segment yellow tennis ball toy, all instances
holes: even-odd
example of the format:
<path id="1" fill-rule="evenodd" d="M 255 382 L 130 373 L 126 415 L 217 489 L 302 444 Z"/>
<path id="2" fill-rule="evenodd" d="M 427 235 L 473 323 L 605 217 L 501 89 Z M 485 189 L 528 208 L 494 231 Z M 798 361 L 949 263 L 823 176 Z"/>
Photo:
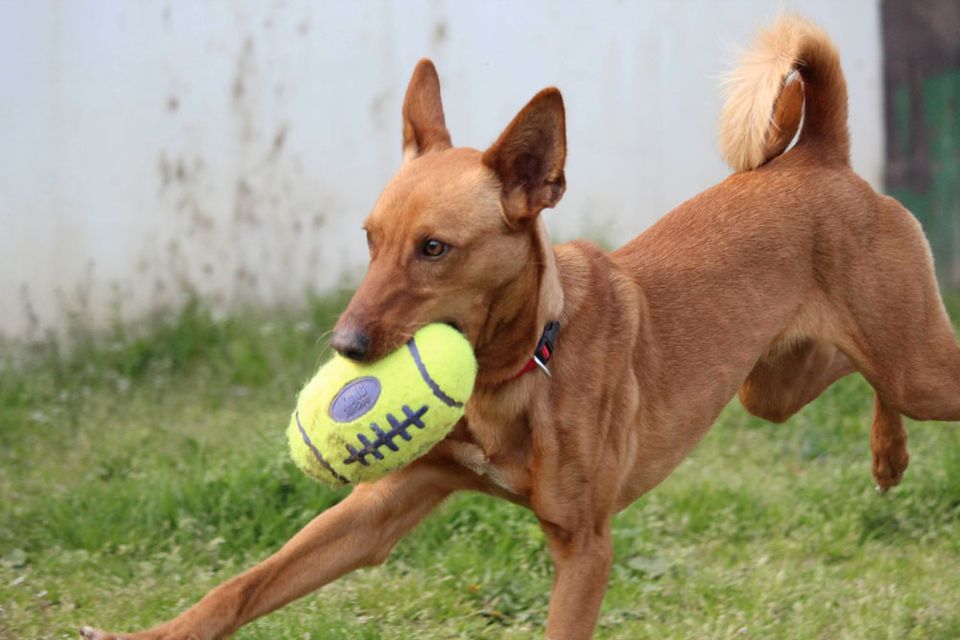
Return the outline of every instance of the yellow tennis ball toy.
<path id="1" fill-rule="evenodd" d="M 373 480 L 416 459 L 445 437 L 464 413 L 464 406 L 473 389 L 477 370 L 476 360 L 470 344 L 460 332 L 445 324 L 431 324 L 422 328 L 403 346 L 375 363 L 363 364 L 336 355 L 320 369 L 301 391 L 287 433 L 292 457 L 297 466 L 308 475 L 324 483 L 338 485 Z"/>

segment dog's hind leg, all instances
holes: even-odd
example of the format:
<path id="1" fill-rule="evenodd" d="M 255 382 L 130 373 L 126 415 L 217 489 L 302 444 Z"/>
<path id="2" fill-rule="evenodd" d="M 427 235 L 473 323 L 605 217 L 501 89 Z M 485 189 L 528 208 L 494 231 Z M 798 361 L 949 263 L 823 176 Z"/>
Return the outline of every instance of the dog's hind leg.
<path id="1" fill-rule="evenodd" d="M 892 199 L 884 199 L 876 209 L 875 224 L 859 237 L 863 245 L 843 271 L 844 287 L 836 319 L 841 331 L 835 335 L 836 341 L 876 391 L 875 414 L 871 432 L 874 477 L 881 491 L 900 483 L 909 460 L 902 414 L 918 420 L 960 420 L 960 352 L 952 326 L 939 294 L 929 249 L 920 226 L 911 215 Z"/>
<path id="2" fill-rule="evenodd" d="M 878 310 L 871 314 L 869 323 L 851 341 L 850 356 L 856 366 L 876 390 L 885 412 L 896 411 L 916 420 L 960 421 L 960 351 L 952 327 L 938 296 L 921 302 L 910 299 L 884 311 Z"/>
<path id="3" fill-rule="evenodd" d="M 756 366 L 740 390 L 740 398 L 745 407 L 755 415 L 774 422 L 783 422 L 826 389 L 831 383 L 856 370 L 848 357 L 832 345 L 811 339 L 764 357 Z M 878 489 L 884 491 L 900 483 L 908 464 L 907 435 L 900 413 L 882 400 L 878 393 L 875 400 L 875 410 L 870 439 L 873 458 L 872 470 Z"/>
<path id="4" fill-rule="evenodd" d="M 851 353 L 856 365 L 876 390 L 875 411 L 871 432 L 872 469 L 878 488 L 883 491 L 899 484 L 908 465 L 907 436 L 901 413 L 917 420 L 960 420 L 960 351 L 953 336 L 952 329 L 937 299 L 939 309 L 921 309 L 920 316 L 925 319 L 925 326 L 915 326 L 898 341 L 892 338 L 887 344 L 897 346 L 897 351 L 887 352 Z M 904 329 L 903 322 L 899 319 L 891 323 L 898 329 Z"/>
<path id="5" fill-rule="evenodd" d="M 920 227 L 909 213 L 890 198 L 877 209 L 875 229 L 871 229 L 869 241 L 845 270 L 844 307 L 837 316 L 841 331 L 836 337 L 837 342 L 878 393 L 884 412 L 895 411 L 917 420 L 960 421 L 960 353 L 953 327 L 940 297 L 929 249 Z"/>
<path id="6" fill-rule="evenodd" d="M 782 423 L 819 395 L 835 381 L 855 370 L 849 359 L 832 344 L 810 339 L 806 339 L 797 343 L 774 348 L 760 359 L 738 392 L 743 406 L 753 414 L 776 423 Z"/>
<path id="7" fill-rule="evenodd" d="M 899 344 L 893 339 L 890 344 L 897 347 L 892 353 L 851 354 L 857 366 L 876 390 L 884 405 L 916 420 L 960 421 L 960 352 L 947 318 L 936 319 L 910 328 L 910 335 Z M 931 315 L 924 313 L 928 320 Z"/>
<path id="8" fill-rule="evenodd" d="M 885 404 L 878 393 L 875 398 L 875 409 L 870 441 L 873 456 L 872 471 L 878 490 L 885 491 L 901 482 L 909 461 L 907 442 L 907 433 L 904 427 L 902 417 L 899 412 Z"/>

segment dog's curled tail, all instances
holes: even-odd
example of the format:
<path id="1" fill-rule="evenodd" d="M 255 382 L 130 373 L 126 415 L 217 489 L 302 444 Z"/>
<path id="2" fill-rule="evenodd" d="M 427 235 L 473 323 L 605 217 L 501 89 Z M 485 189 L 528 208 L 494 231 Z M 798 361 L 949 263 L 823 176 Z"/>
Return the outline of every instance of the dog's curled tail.
<path id="1" fill-rule="evenodd" d="M 786 14 L 780 16 L 772 26 L 760 32 L 752 48 L 745 51 L 738 67 L 726 78 L 727 100 L 722 114 L 719 139 L 722 156 L 735 171 L 746 171 L 759 167 L 785 151 L 803 122 L 797 146 L 817 146 L 815 157 L 822 162 L 849 164 L 849 134 L 847 126 L 847 90 L 836 47 L 824 31 L 805 18 Z"/>

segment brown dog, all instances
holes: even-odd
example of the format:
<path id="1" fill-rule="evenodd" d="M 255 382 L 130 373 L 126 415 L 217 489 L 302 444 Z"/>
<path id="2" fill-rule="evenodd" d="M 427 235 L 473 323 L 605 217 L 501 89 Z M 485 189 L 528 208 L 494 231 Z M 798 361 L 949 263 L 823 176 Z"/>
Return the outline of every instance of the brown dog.
<path id="1" fill-rule="evenodd" d="M 546 632 L 554 640 L 591 638 L 611 564 L 611 517 L 663 480 L 697 443 L 736 392 L 748 410 L 774 421 L 785 420 L 841 376 L 857 370 L 876 390 L 876 411 L 872 429 L 873 473 L 881 489 L 899 484 L 908 461 L 902 414 L 918 419 L 960 420 L 960 353 L 934 281 L 931 255 L 919 224 L 898 202 L 876 193 L 849 169 L 846 90 L 836 50 L 825 34 L 800 18 L 786 17 L 765 33 L 734 77 L 722 129 L 722 149 L 738 173 L 677 208 L 642 235 L 610 254 L 582 241 L 550 249 L 538 215 L 559 201 L 564 191 L 565 138 L 563 100 L 555 88 L 537 94 L 486 152 L 452 147 L 442 111 L 437 74 L 428 60 L 416 66 L 403 107 L 404 163 L 366 221 L 371 256 L 369 271 L 334 331 L 333 346 L 349 357 L 371 361 L 399 346 L 426 322 L 450 322 L 468 335 L 480 362 L 479 379 L 463 420 L 452 435 L 423 458 L 377 482 L 358 486 L 345 501 L 317 517 L 275 555 L 217 588 L 181 616 L 150 631 L 121 636 L 134 639 L 216 639 L 355 568 L 383 562 L 392 546 L 450 493 L 465 489 L 487 492 L 532 508 L 542 524 L 556 568 Z M 536 372 L 520 376 L 548 321 L 561 323 L 549 377 Z M 122 637 L 84 628 L 84 637 L 99 640 Z M 784 153 L 800 125 L 804 119 L 796 147 Z"/>

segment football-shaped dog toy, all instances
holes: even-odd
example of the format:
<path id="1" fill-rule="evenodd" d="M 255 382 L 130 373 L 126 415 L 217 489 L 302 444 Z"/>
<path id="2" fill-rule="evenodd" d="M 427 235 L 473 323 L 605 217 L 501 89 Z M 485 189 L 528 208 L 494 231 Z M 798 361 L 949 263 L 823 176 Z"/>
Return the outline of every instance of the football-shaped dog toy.
<path id="1" fill-rule="evenodd" d="M 403 346 L 375 363 L 363 364 L 336 355 L 317 372 L 300 393 L 287 433 L 292 457 L 297 466 L 308 475 L 327 484 L 340 485 L 376 479 L 420 456 L 445 437 L 464 413 L 464 407 L 474 385 L 478 365 L 470 344 L 460 332 L 445 324 L 432 324 L 422 328 Z"/>

